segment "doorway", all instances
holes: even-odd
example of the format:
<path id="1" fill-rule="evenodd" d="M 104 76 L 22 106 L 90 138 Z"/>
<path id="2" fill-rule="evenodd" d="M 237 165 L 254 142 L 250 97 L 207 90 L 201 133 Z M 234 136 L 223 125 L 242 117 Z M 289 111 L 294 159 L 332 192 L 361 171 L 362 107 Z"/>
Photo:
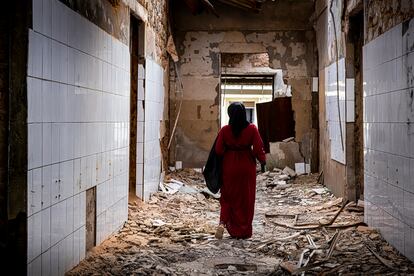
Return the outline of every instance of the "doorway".
<path id="1" fill-rule="evenodd" d="M 354 99 L 353 106 L 350 110 L 355 109 L 351 117 L 352 127 L 350 135 L 354 143 L 349 147 L 352 152 L 347 153 L 347 156 L 353 157 L 354 166 L 346 166 L 354 169 L 351 181 L 355 181 L 355 190 L 351 189 L 349 197 L 353 200 L 358 200 L 364 192 L 364 159 L 363 136 L 363 74 L 363 66 L 362 62 L 363 58 L 364 26 L 364 15 L 361 6 L 358 11 L 354 11 L 349 17 L 349 29 L 347 39 L 347 78 L 353 79 L 354 83 L 351 82 L 346 84 L 353 86 L 354 94 Z M 348 181 L 350 180 L 348 176 Z"/>
<path id="2" fill-rule="evenodd" d="M 258 126 L 256 104 L 266 102 L 272 101 L 273 97 L 273 87 L 274 79 L 273 75 L 259 75 L 255 76 L 243 75 L 221 75 L 221 100 L 220 123 L 221 127 L 227 124 L 229 119 L 227 112 L 227 109 L 230 104 L 234 102 L 240 102 L 244 104 L 248 121 Z"/>
<path id="3" fill-rule="evenodd" d="M 145 101 L 144 97 L 145 81 L 145 72 L 144 68 L 145 64 L 144 51 L 144 23 L 132 14 L 130 20 L 130 67 L 131 81 L 130 85 L 131 89 L 130 94 L 130 125 L 129 170 L 129 201 L 134 201 L 138 197 L 142 198 L 143 194 L 143 172 L 144 168 L 143 164 L 144 160 L 144 115 Z"/>

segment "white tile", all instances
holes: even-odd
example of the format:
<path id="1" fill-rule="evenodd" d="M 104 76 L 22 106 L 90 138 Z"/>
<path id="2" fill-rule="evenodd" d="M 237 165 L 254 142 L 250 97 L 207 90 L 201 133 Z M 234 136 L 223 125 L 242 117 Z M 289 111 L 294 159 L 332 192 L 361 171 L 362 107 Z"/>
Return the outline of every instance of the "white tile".
<path id="1" fill-rule="evenodd" d="M 414 194 L 406 191 L 404 193 L 404 217 L 405 217 L 404 221 L 409 225 L 412 227 L 414 227 Z"/>
<path id="2" fill-rule="evenodd" d="M 43 122 L 51 122 L 56 120 L 57 114 L 57 109 L 55 101 L 55 94 L 53 90 L 53 86 L 51 82 L 47 81 L 42 81 L 42 114 Z"/>
<path id="3" fill-rule="evenodd" d="M 42 209 L 48 208 L 51 204 L 52 194 L 51 195 L 52 179 L 52 166 L 46 166 L 41 168 L 42 170 L 42 180 L 41 191 Z"/>
<path id="4" fill-rule="evenodd" d="M 67 83 L 71 85 L 75 85 L 75 64 L 76 50 L 72 48 L 68 48 L 68 59 L 67 76 Z"/>
<path id="5" fill-rule="evenodd" d="M 402 189 L 398 187 L 391 185 L 388 184 L 388 190 L 387 188 L 390 208 L 390 214 L 394 217 L 399 220 L 403 220 L 403 213 L 404 209 L 403 202 L 404 204 L 403 195 L 404 193 Z"/>
<path id="6" fill-rule="evenodd" d="M 82 140 L 81 125 L 83 125 L 79 123 L 75 123 L 73 127 L 73 134 L 74 152 L 74 157 L 77 158 L 81 157 L 82 155 L 82 148 L 81 150 L 82 145 L 81 144 Z"/>
<path id="7" fill-rule="evenodd" d="M 410 181 L 405 182 L 404 189 L 404 190 L 408 191 L 412 193 L 414 193 L 414 180 L 413 182 L 414 176 L 414 158 L 411 158 L 410 161 L 410 170 L 409 168 L 410 174 Z"/>
<path id="8" fill-rule="evenodd" d="M 33 170 L 29 170 L 27 173 L 27 188 L 28 192 L 27 197 L 27 215 L 30 216 L 33 214 L 31 204 L 32 206 L 33 195 L 32 197 L 33 184 Z"/>
<path id="9" fill-rule="evenodd" d="M 36 276 L 41 275 L 42 271 L 42 261 L 41 256 L 38 256 L 36 259 L 31 262 L 28 266 L 28 275 L 33 276 L 31 275 Z"/>
<path id="10" fill-rule="evenodd" d="M 73 268 L 75 264 L 74 264 L 73 260 L 74 256 L 74 245 L 73 247 L 74 240 L 73 233 L 69 235 L 65 239 L 65 271 L 68 271 Z"/>
<path id="11" fill-rule="evenodd" d="M 65 10 L 66 9 L 63 3 L 59 2 L 61 1 L 52 0 L 52 37 L 56 40 L 61 41 L 59 42 L 66 43 L 67 41 L 67 31 L 66 26 L 67 14 Z"/>
<path id="12" fill-rule="evenodd" d="M 51 248 L 51 275 L 59 275 L 59 244 L 57 244 Z"/>
<path id="13" fill-rule="evenodd" d="M 29 46 L 28 67 L 28 75 L 31 76 L 41 78 L 42 76 L 42 39 L 41 35 L 31 30 L 29 30 Z"/>
<path id="14" fill-rule="evenodd" d="M 58 251 L 59 253 L 59 259 L 58 263 L 59 275 L 64 275 L 67 270 L 66 261 L 66 252 L 67 254 L 66 242 L 67 241 L 63 240 L 58 243 L 59 247 Z"/>
<path id="15" fill-rule="evenodd" d="M 104 190 L 105 182 L 96 186 L 96 214 L 99 215 L 104 211 L 103 196 L 105 191 Z"/>
<path id="16" fill-rule="evenodd" d="M 30 190 L 29 189 L 30 194 L 29 199 L 32 199 L 28 202 L 30 202 L 30 213 L 33 214 L 40 211 L 42 207 L 42 170 L 43 169 L 40 168 L 32 170 L 32 186 Z"/>
<path id="17" fill-rule="evenodd" d="M 74 178 L 73 174 L 74 172 L 74 164 L 72 159 L 71 161 L 69 161 L 63 162 L 59 164 L 60 166 L 59 170 L 60 174 L 59 178 L 60 180 L 60 188 L 59 192 L 60 196 L 60 200 L 63 200 L 69 197 L 73 196 L 74 182 L 73 184 Z"/>
<path id="18" fill-rule="evenodd" d="M 51 152 L 52 137 L 51 124 L 49 123 L 43 123 L 42 126 L 42 162 L 43 166 L 51 164 L 52 160 L 52 150 Z"/>
<path id="19" fill-rule="evenodd" d="M 59 164 L 55 164 L 50 166 L 51 179 L 50 186 L 51 200 L 51 204 L 54 204 L 60 201 L 60 181 L 59 183 L 60 177 Z"/>
<path id="20" fill-rule="evenodd" d="M 52 40 L 51 42 L 52 56 L 51 54 L 52 61 L 51 59 L 52 75 L 51 80 L 56 81 L 61 81 L 61 64 L 60 64 L 62 52 L 62 47 L 60 43 L 54 40 Z M 53 0 L 54 2 L 57 0 Z"/>
<path id="21" fill-rule="evenodd" d="M 86 236 L 86 231 L 85 227 L 82 227 L 80 230 L 80 236 L 79 249 L 80 261 L 81 261 L 85 258 L 86 250 L 86 240 L 85 242 Z"/>
<path id="22" fill-rule="evenodd" d="M 29 124 L 28 127 L 28 169 L 39 167 L 42 165 L 42 124 Z"/>
<path id="23" fill-rule="evenodd" d="M 73 228 L 75 231 L 81 226 L 80 215 L 80 194 L 75 194 L 73 198 Z"/>
<path id="24" fill-rule="evenodd" d="M 412 261 L 414 261 L 414 228 L 411 227 L 407 225 L 405 225 L 404 232 L 405 254 L 405 256 L 411 260 Z"/>
<path id="25" fill-rule="evenodd" d="M 41 229 L 41 251 L 42 253 L 46 251 L 50 248 L 51 244 L 51 208 L 47 208 L 47 209 L 41 211 L 41 224 L 42 222 Z"/>
<path id="26" fill-rule="evenodd" d="M 37 32 L 42 33 L 42 13 L 43 11 L 42 0 L 33 0 L 32 8 L 33 26 L 33 30 Z"/>
<path id="27" fill-rule="evenodd" d="M 78 264 L 80 260 L 79 244 L 80 242 L 80 229 L 74 232 L 73 245 L 73 260 L 74 264 Z"/>
<path id="28" fill-rule="evenodd" d="M 97 182 L 96 169 L 96 155 L 93 155 L 89 157 L 90 166 L 91 174 L 91 182 L 90 187 L 94 187 L 98 181 Z"/>
<path id="29" fill-rule="evenodd" d="M 28 101 L 28 123 L 38 122 L 42 122 L 42 84 L 41 80 L 34 78 L 28 77 L 27 80 L 28 89 L 27 87 Z"/>
<path id="30" fill-rule="evenodd" d="M 52 163 L 56 163 L 60 161 L 60 135 L 59 130 L 60 132 L 59 125 L 59 124 L 54 123 L 52 124 L 51 125 L 51 161 Z"/>
<path id="31" fill-rule="evenodd" d="M 74 199 L 73 197 L 69 197 L 66 201 L 66 213 L 67 215 L 66 220 L 65 235 L 68 235 L 74 231 Z"/>
<path id="32" fill-rule="evenodd" d="M 91 172 L 89 159 L 88 157 L 85 157 L 81 158 L 81 180 L 82 190 L 84 190 L 88 188 L 91 184 Z"/>
<path id="33" fill-rule="evenodd" d="M 52 75 L 52 41 L 47 37 L 43 36 L 42 39 L 42 73 L 43 79 L 51 79 Z"/>
<path id="34" fill-rule="evenodd" d="M 62 201 L 57 204 L 53 205 L 51 208 L 51 244 L 54 245 L 58 242 L 64 237 L 66 222 L 66 201 Z"/>
<path id="35" fill-rule="evenodd" d="M 81 161 L 80 159 L 76 159 L 72 162 L 74 162 L 74 176 L 73 180 L 74 188 L 73 187 L 74 194 L 75 194 L 81 191 L 82 187 L 81 178 Z"/>
<path id="36" fill-rule="evenodd" d="M 51 250 L 49 250 L 44 253 L 43 253 L 41 257 L 42 259 L 42 271 L 41 275 L 44 276 L 52 276 L 51 265 Z"/>
<path id="37" fill-rule="evenodd" d="M 51 15 L 51 10 L 52 6 L 51 4 L 51 0 L 42 0 L 42 31 L 46 36 L 51 37 L 52 20 Z"/>
<path id="38" fill-rule="evenodd" d="M 42 220 L 41 222 L 42 217 L 40 212 L 38 212 L 28 218 L 28 243 L 27 247 L 28 257 L 28 261 L 29 263 L 36 258 L 41 254 L 41 234 Z"/>
<path id="39" fill-rule="evenodd" d="M 144 176 L 143 164 L 137 164 L 136 167 L 136 184 L 138 185 L 142 185 L 143 183 L 143 174 Z"/>
<path id="40" fill-rule="evenodd" d="M 85 226 L 86 222 L 86 192 L 82 192 L 81 194 L 80 192 L 80 199 L 79 197 L 80 207 L 80 225 Z"/>
<path id="41" fill-rule="evenodd" d="M 74 125 L 69 123 L 62 123 L 64 124 L 59 124 L 59 133 L 60 139 L 59 143 L 60 151 L 59 149 L 60 155 L 59 161 L 63 161 L 75 158 L 74 157 L 74 134 Z"/>

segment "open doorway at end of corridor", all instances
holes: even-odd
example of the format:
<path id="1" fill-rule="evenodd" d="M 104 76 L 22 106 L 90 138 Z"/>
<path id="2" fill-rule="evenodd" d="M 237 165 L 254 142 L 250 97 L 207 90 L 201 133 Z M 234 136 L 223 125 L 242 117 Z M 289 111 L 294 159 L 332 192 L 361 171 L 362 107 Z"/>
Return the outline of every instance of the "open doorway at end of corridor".
<path id="1" fill-rule="evenodd" d="M 220 123 L 221 127 L 227 124 L 229 119 L 227 112 L 227 109 L 232 102 L 242 102 L 246 108 L 246 113 L 248 121 L 258 126 L 256 104 L 266 102 L 270 102 L 273 98 L 274 76 L 270 75 L 259 76 L 239 75 L 221 75 L 221 100 Z"/>

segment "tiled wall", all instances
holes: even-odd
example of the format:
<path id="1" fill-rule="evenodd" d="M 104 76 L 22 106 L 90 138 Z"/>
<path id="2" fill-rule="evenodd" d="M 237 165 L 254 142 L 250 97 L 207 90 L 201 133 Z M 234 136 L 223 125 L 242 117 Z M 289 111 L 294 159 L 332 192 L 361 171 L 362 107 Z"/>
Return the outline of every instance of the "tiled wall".
<path id="1" fill-rule="evenodd" d="M 163 68 L 151 59 L 146 59 L 145 84 L 145 126 L 144 143 L 145 141 L 144 158 L 144 182 L 143 197 L 146 201 L 152 192 L 157 191 L 160 182 L 161 162 L 160 133 L 160 123 L 163 117 L 164 103 L 164 86 L 163 82 L 164 78 L 163 74 L 164 74 Z"/>
<path id="2" fill-rule="evenodd" d="M 29 30 L 28 98 L 28 274 L 61 275 L 85 257 L 85 236 L 86 190 L 92 187 L 96 187 L 97 200 L 96 204 L 97 242 L 101 241 L 111 233 L 120 227 L 127 218 L 129 118 L 129 74 L 130 70 L 129 48 L 95 25 L 57 0 L 33 0 L 33 29 Z"/>
<path id="3" fill-rule="evenodd" d="M 414 261 L 414 97 L 413 93 L 414 89 L 414 19 L 409 22 L 398 25 L 364 46 L 363 50 L 364 100 L 364 176 L 365 186 L 364 193 L 366 205 L 365 212 L 365 221 L 371 226 L 378 228 L 387 240 L 401 252 Z"/>
<path id="4" fill-rule="evenodd" d="M 335 160 L 345 165 L 345 139 L 346 135 L 345 130 L 346 115 L 345 80 L 345 62 L 343 58 L 336 63 L 334 63 L 327 67 L 325 71 L 325 77 L 326 117 L 330 142 L 331 155 L 331 159 Z M 337 85 L 339 81 L 339 92 Z"/>
<path id="5" fill-rule="evenodd" d="M 139 64 L 138 67 L 138 74 L 137 109 L 137 136 L 136 159 L 136 195 L 142 199 L 144 198 L 144 187 L 143 183 L 144 179 L 144 142 L 145 124 L 144 126 L 145 119 L 145 115 L 144 111 L 145 105 L 145 70 L 143 65 Z"/>

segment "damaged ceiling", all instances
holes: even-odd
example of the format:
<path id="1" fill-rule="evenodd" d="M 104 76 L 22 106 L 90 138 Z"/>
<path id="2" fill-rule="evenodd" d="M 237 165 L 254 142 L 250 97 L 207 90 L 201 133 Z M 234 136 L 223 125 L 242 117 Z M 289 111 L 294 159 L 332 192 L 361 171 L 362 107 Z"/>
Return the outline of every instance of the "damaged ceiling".
<path id="1" fill-rule="evenodd" d="M 218 15 L 214 7 L 217 1 L 218 2 L 245 10 L 255 12 L 259 12 L 263 3 L 267 0 L 184 0 L 190 10 L 194 14 L 200 14 L 203 10 L 207 10 L 213 13 L 218 16 Z"/>

